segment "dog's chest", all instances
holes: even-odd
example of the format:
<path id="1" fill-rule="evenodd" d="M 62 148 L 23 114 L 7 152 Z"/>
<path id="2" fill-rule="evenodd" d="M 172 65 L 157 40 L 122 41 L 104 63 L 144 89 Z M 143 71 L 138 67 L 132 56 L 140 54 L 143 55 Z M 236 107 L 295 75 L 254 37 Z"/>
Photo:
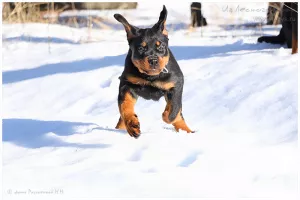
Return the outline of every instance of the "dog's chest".
<path id="1" fill-rule="evenodd" d="M 144 86 L 135 85 L 133 88 L 135 92 L 138 96 L 145 98 L 143 99 L 158 101 L 161 97 L 165 95 L 166 91 L 150 86 L 146 85 Z"/>
<path id="2" fill-rule="evenodd" d="M 132 84 L 132 87 L 137 95 L 149 100 L 151 99 L 157 101 L 163 96 L 165 95 L 166 91 L 167 91 L 175 86 L 174 82 L 166 81 L 158 81 L 160 80 L 153 81 L 149 81 L 138 77 L 132 76 L 127 76 L 126 78 L 128 82 Z"/>

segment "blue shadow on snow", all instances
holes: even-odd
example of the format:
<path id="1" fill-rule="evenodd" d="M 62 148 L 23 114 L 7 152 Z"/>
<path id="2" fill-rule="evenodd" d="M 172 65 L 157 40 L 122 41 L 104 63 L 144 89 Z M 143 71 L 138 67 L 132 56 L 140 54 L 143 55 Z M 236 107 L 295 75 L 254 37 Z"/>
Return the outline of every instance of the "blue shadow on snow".
<path id="1" fill-rule="evenodd" d="M 113 56 L 108 56 L 98 59 L 85 59 L 77 61 L 60 63 L 46 64 L 36 68 L 28 69 L 15 70 L 11 71 L 6 71 L 2 73 L 3 84 L 13 83 L 26 80 L 43 77 L 50 75 L 68 73 L 73 73 L 89 71 L 94 70 L 105 67 L 116 65 L 123 67 L 125 61 L 126 53 L 121 55 Z M 220 46 L 171 46 L 170 48 L 174 55 L 177 61 L 182 60 L 215 57 L 225 57 L 229 55 L 234 52 L 239 51 L 246 50 L 253 51 L 267 49 L 276 49 L 280 47 L 280 45 L 264 44 L 244 44 L 241 40 L 234 43 Z"/>
<path id="2" fill-rule="evenodd" d="M 42 43 L 48 43 L 63 44 L 81 44 L 74 41 L 66 39 L 59 38 L 53 37 L 39 37 L 27 36 L 21 35 L 21 36 L 5 38 L 2 39 L 3 42 L 13 42 L 13 41 L 18 42 L 22 41 L 23 42 Z"/>
<path id="3" fill-rule="evenodd" d="M 56 74 L 73 73 L 89 71 L 97 69 L 114 65 L 120 65 L 122 66 L 125 61 L 125 54 L 121 55 L 115 56 L 107 56 L 103 58 L 99 59 L 86 59 L 77 61 L 60 63 L 56 63 L 43 65 L 39 67 L 30 69 L 24 69 L 11 71 L 7 71 L 2 73 L 3 84 L 13 83 L 26 80 L 43 77 Z"/>
<path id="4" fill-rule="evenodd" d="M 29 119 L 3 119 L 3 142 L 11 142 L 17 145 L 22 146 L 28 148 L 55 147 L 64 147 L 87 148 L 106 148 L 112 146 L 109 144 L 89 144 L 71 143 L 63 141 L 58 138 L 52 137 L 47 136 L 46 134 L 51 132 L 58 136 L 66 136 L 74 134 L 74 127 L 79 126 L 83 126 L 94 125 L 90 123 L 71 122 L 63 121 L 44 121 Z"/>

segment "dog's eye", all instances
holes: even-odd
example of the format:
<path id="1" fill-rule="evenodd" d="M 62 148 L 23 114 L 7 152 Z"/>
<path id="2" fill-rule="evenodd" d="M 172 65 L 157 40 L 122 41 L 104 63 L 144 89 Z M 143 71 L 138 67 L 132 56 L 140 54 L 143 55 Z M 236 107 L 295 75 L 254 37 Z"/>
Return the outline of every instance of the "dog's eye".
<path id="1" fill-rule="evenodd" d="M 145 50 L 146 52 L 147 46 L 147 44 L 144 40 L 137 49 L 140 54 L 142 54 Z"/>
<path id="2" fill-rule="evenodd" d="M 137 49 L 140 54 L 142 54 L 146 49 L 146 47 L 139 46 L 138 49 Z"/>
<path id="3" fill-rule="evenodd" d="M 158 46 L 156 42 L 157 48 L 158 51 L 162 51 L 166 48 L 165 47 L 164 43 L 160 43 Z"/>

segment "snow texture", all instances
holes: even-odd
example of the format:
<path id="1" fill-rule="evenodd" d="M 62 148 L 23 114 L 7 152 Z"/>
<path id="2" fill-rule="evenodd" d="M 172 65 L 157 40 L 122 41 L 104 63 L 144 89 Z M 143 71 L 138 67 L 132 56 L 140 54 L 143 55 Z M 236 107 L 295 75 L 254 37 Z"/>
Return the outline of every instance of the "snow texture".
<path id="1" fill-rule="evenodd" d="M 227 4 L 204 4 L 204 14 L 210 26 L 195 29 L 194 33 L 187 31 L 189 4 L 181 4 L 167 4 L 170 46 L 185 76 L 185 82 L 183 96 L 183 113 L 187 123 L 196 133 L 175 132 L 172 126 L 164 123 L 161 118 L 165 105 L 164 98 L 157 102 L 139 99 L 136 106 L 136 111 L 140 119 L 142 136 L 136 140 L 123 131 L 114 129 L 119 117 L 117 102 L 119 79 L 128 47 L 122 27 L 111 17 L 115 11 L 99 11 L 95 14 L 108 16 L 115 28 L 111 30 L 93 30 L 90 37 L 97 42 L 83 42 L 87 36 L 87 28 L 78 29 L 65 26 L 42 24 L 2 24 L 3 92 L 3 199 L 64 199 L 106 199 L 110 197 L 121 198 L 163 197 L 176 198 L 228 198 L 232 199 L 247 198 L 297 200 L 297 120 L 298 106 L 297 101 L 298 59 L 297 55 L 291 55 L 291 50 L 277 45 L 256 43 L 257 37 L 263 34 L 276 35 L 281 26 L 242 27 L 238 24 L 255 22 L 256 17 L 265 17 L 265 12 L 231 13 L 225 12 L 222 25 L 217 25 L 216 14 L 207 12 L 208 8 L 223 9 Z M 133 25 L 151 25 L 156 22 L 162 6 L 158 4 L 140 3 L 137 10 L 117 11 L 126 15 Z M 239 6 L 266 8 L 266 4 L 252 3 Z M 230 4 L 233 8 L 238 4 Z"/>

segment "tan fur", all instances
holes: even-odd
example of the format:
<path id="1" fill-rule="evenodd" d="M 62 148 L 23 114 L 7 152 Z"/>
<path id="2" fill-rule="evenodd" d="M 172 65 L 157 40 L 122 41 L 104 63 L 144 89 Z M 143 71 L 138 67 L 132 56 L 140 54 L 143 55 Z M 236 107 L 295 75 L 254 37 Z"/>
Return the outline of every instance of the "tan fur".
<path id="1" fill-rule="evenodd" d="M 134 106 L 136 102 L 136 99 L 133 98 L 129 92 L 128 92 L 124 95 L 124 97 L 125 95 L 124 100 L 119 107 L 120 113 L 123 120 L 125 120 L 128 116 L 136 114 L 134 112 Z"/>
<path id="2" fill-rule="evenodd" d="M 141 44 L 142 47 L 146 47 L 147 44 L 144 40 Z"/>
<path id="3" fill-rule="evenodd" d="M 120 117 L 118 122 L 115 128 L 117 129 L 126 130 L 126 128 L 124 120 L 123 121 L 122 117 Z"/>
<path id="4" fill-rule="evenodd" d="M 159 65 L 159 66 L 163 66 L 162 69 L 168 64 L 169 60 L 169 53 L 168 55 L 163 57 L 159 57 L 158 61 Z"/>
<path id="5" fill-rule="evenodd" d="M 152 85 L 155 87 L 165 90 L 169 90 L 174 87 L 175 87 L 175 86 L 174 82 L 168 82 L 158 81 L 154 81 Z"/>
<path id="6" fill-rule="evenodd" d="M 140 73 L 146 73 L 151 70 L 151 68 L 147 59 L 148 58 L 143 58 L 145 59 L 136 60 L 138 59 L 132 59 L 133 64 L 136 66 Z M 155 73 L 154 71 L 153 73 Z M 158 73 L 157 71 L 156 73 Z"/>
<path id="7" fill-rule="evenodd" d="M 168 56 L 160 57 L 158 57 L 158 65 L 159 65 L 157 69 L 153 71 L 148 61 L 148 59 L 147 57 L 143 59 L 138 60 L 133 58 L 131 58 L 132 61 L 135 66 L 136 66 L 140 73 L 145 73 L 149 75 L 158 75 L 164 68 L 167 64 L 169 60 L 169 54 Z"/>
<path id="8" fill-rule="evenodd" d="M 146 80 L 141 78 L 130 75 L 129 75 L 126 77 L 127 81 L 128 81 L 136 85 L 146 85 L 155 87 L 160 89 L 167 90 L 171 89 L 171 88 L 175 87 L 175 83 L 173 82 L 154 81 L 153 82 L 149 81 Z"/>
<path id="9" fill-rule="evenodd" d="M 187 133 L 191 133 L 195 132 L 190 129 L 189 128 L 186 124 L 186 122 L 181 118 L 182 119 L 175 121 L 177 122 L 172 123 L 172 124 L 175 128 L 176 131 L 179 132 L 179 128 L 180 129 L 187 132 Z"/>
<path id="10" fill-rule="evenodd" d="M 128 133 L 132 136 L 133 136 L 133 133 L 138 134 L 140 134 L 139 122 L 137 117 L 135 114 L 134 110 L 134 106 L 136 102 L 136 99 L 133 98 L 129 92 L 128 92 L 124 95 L 124 99 L 120 106 L 119 104 L 119 109 L 121 116 L 118 123 L 116 127 L 120 129 L 123 129 L 124 127 L 125 126 Z"/>
<path id="11" fill-rule="evenodd" d="M 126 32 L 127 34 L 127 38 L 130 39 L 135 37 L 132 32 L 131 27 L 129 25 L 123 24 Z"/>
<path id="12" fill-rule="evenodd" d="M 298 53 L 298 39 L 297 41 L 295 34 L 294 36 L 294 32 L 292 35 L 292 54 Z"/>
<path id="13" fill-rule="evenodd" d="M 163 121 L 169 124 L 172 124 L 177 132 L 181 129 L 187 132 L 187 133 L 191 133 L 195 132 L 191 130 L 187 125 L 185 121 L 182 117 L 181 112 L 181 108 L 179 111 L 176 117 L 172 122 L 170 121 L 169 120 L 169 115 L 171 111 L 171 106 L 172 106 L 170 101 L 167 101 L 167 104 L 165 109 L 162 115 Z"/>

